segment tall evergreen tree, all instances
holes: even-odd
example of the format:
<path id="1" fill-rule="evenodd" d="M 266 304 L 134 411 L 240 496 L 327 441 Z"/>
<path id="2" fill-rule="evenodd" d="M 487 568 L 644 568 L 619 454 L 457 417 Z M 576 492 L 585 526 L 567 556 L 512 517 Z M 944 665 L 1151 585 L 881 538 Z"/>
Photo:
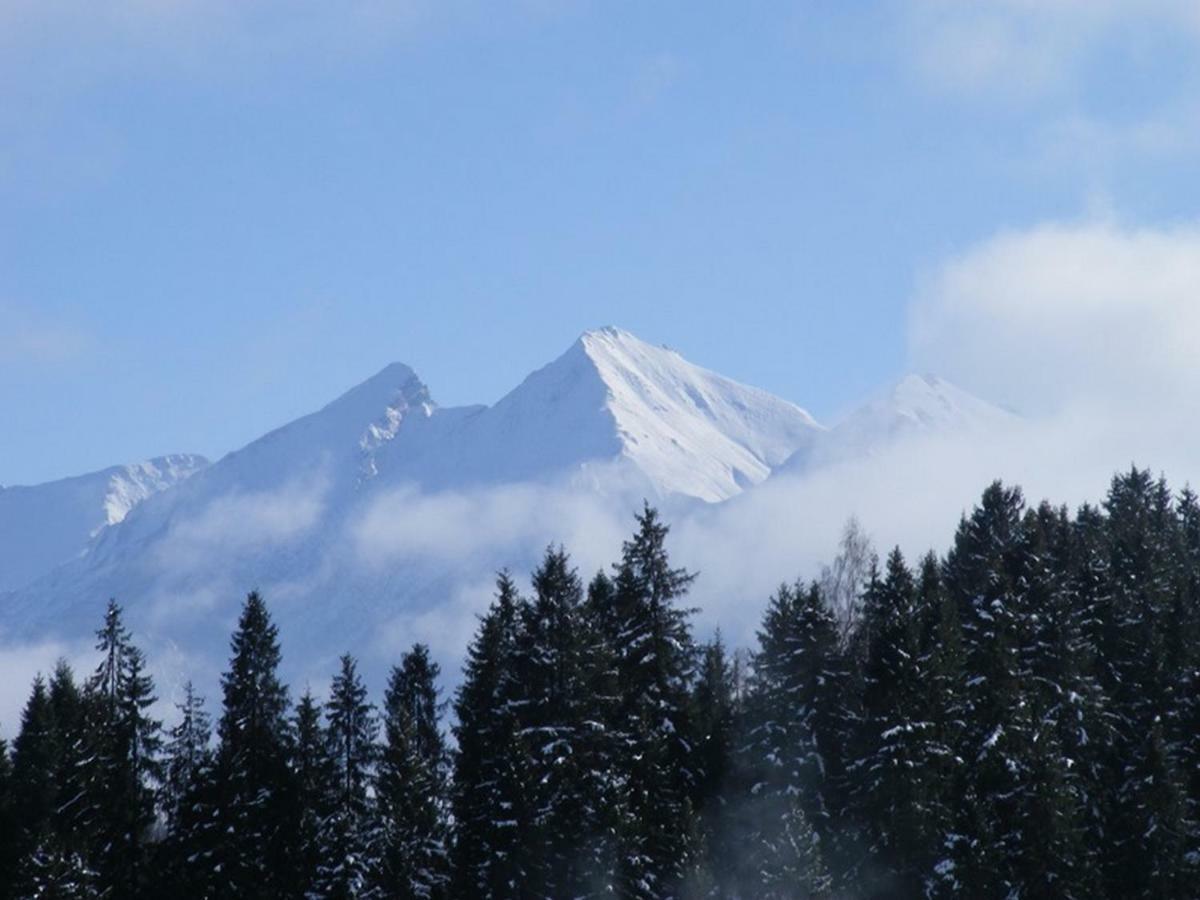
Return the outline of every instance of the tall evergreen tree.
<path id="1" fill-rule="evenodd" d="M 728 808 L 737 802 L 735 793 L 740 789 L 734 767 L 734 754 L 740 738 L 740 713 L 735 671 L 719 633 L 702 648 L 701 660 L 692 700 L 693 739 L 697 758 L 693 798 L 692 802 L 699 819 L 700 854 L 702 869 L 717 896 L 730 896 L 736 889 L 733 861 L 739 852 L 742 837 L 733 826 Z"/>
<path id="2" fill-rule="evenodd" d="M 689 623 L 691 610 L 677 606 L 696 576 L 683 569 L 672 567 L 666 548 L 667 526 L 662 523 L 656 510 L 647 504 L 638 516 L 636 534 L 625 542 L 614 580 L 612 634 L 607 636 L 613 648 L 618 700 L 614 723 L 624 749 L 617 766 L 626 800 L 618 854 L 618 891 L 626 896 L 652 898 L 673 896 L 696 862 L 694 842 L 695 824 L 691 800 L 696 774 L 688 738 L 691 733 L 689 694 L 695 671 L 696 654 Z"/>
<path id="3" fill-rule="evenodd" d="M 221 881 L 213 877 L 214 853 L 218 838 L 215 821 L 217 815 L 213 793 L 214 755 L 211 746 L 211 720 L 204 707 L 204 699 L 197 694 L 190 681 L 185 684 L 183 701 L 175 705 L 180 719 L 168 732 L 164 748 L 163 776 L 159 804 L 166 821 L 167 832 L 158 850 L 156 880 L 163 888 L 157 895 L 205 898 L 217 896 Z"/>
<path id="4" fill-rule="evenodd" d="M 18 848 L 18 824 L 14 810 L 12 765 L 7 741 L 0 736 L 0 835 L 7 835 L 6 840 L 0 844 L 0 900 L 10 900 L 14 886 L 17 861 L 16 852 Z"/>
<path id="5" fill-rule="evenodd" d="M 1025 505 L 1021 491 L 996 482 L 989 486 L 973 513 L 962 520 L 945 566 L 945 587 L 956 603 L 962 630 L 966 676 L 960 713 L 965 724 L 960 752 L 968 763 L 963 769 L 953 862 L 956 889 L 977 896 L 1004 895 L 1021 889 L 1019 873 L 1012 868 L 1022 839 L 1023 807 L 1029 783 L 1028 756 L 1033 728 L 1021 653 L 1028 623 L 1022 588 L 1026 575 L 1021 525 Z"/>
<path id="6" fill-rule="evenodd" d="M 246 599 L 232 640 L 229 670 L 222 677 L 223 707 L 219 722 L 215 783 L 221 840 L 213 855 L 213 867 L 225 880 L 226 897 L 280 898 L 287 895 L 287 873 L 291 870 L 295 823 L 287 814 L 293 807 L 293 783 L 288 763 L 290 737 L 287 691 L 277 674 L 281 656 L 276 629 L 258 592 L 252 592 Z"/>
<path id="7" fill-rule="evenodd" d="M 86 687 L 88 760 L 85 790 L 100 886 L 105 892 L 132 898 L 141 897 L 147 886 L 150 831 L 156 817 L 155 790 L 161 775 L 161 724 L 148 713 L 156 699 L 152 680 L 146 672 L 144 654 L 133 644 L 119 605 L 110 599 L 96 641 L 101 661 Z"/>
<path id="8" fill-rule="evenodd" d="M 941 822 L 936 782 L 936 757 L 941 751 L 925 699 L 924 683 L 928 675 L 921 649 L 917 583 L 897 547 L 887 558 L 885 577 L 873 577 L 864 595 L 862 627 L 865 634 L 864 689 L 857 743 L 859 755 L 851 769 L 855 807 L 865 829 L 871 858 L 858 872 L 860 882 L 871 884 L 873 892 L 899 897 L 918 897 L 935 861 L 928 857 L 939 837 Z"/>
<path id="9" fill-rule="evenodd" d="M 449 885 L 449 825 L 448 821 L 449 755 L 440 727 L 437 682 L 440 667 L 430 659 L 428 647 L 417 643 L 391 672 L 385 699 L 384 728 L 385 741 L 380 754 L 377 794 L 380 820 L 380 839 L 373 882 L 383 896 L 410 900 L 446 897 Z"/>
<path id="10" fill-rule="evenodd" d="M 527 748 L 535 816 L 528 840 L 535 864 L 526 885 L 532 895 L 540 897 L 580 896 L 607 882 L 613 867 L 613 848 L 605 831 L 607 809 L 612 800 L 607 770 L 612 764 L 604 727 L 607 708 L 594 691 L 594 672 L 598 664 L 596 641 L 583 608 L 583 587 L 564 550 L 550 548 L 533 576 L 534 599 L 523 608 L 524 619 L 515 667 L 523 693 L 517 711 L 521 742 Z"/>
<path id="11" fill-rule="evenodd" d="M 322 721 L 321 706 L 307 689 L 296 705 L 292 720 L 291 770 L 294 783 L 294 799 L 295 841 L 293 854 L 294 894 L 305 898 L 321 896 L 323 870 L 328 864 L 327 846 L 329 822 L 335 807 L 335 774 L 329 739 Z"/>
<path id="12" fill-rule="evenodd" d="M 496 599 L 482 621 L 467 654 L 463 680 L 455 699 L 457 751 L 454 764 L 453 808 L 455 827 L 453 855 L 454 895 L 496 898 L 518 897 L 533 864 L 523 838 L 534 822 L 527 750 L 520 737 L 516 706 L 521 696 L 514 664 L 520 642 L 524 602 L 507 572 L 498 576 Z"/>
<path id="13" fill-rule="evenodd" d="M 837 824 L 830 801 L 836 769 L 837 742 L 843 738 L 842 690 L 846 679 L 837 626 L 817 586 L 783 585 L 769 601 L 758 636 L 760 646 L 754 658 L 747 708 L 748 732 L 740 763 L 749 773 L 751 804 L 747 853 L 743 854 L 743 892 L 751 896 L 786 897 L 786 887 L 796 871 L 814 866 L 816 857 L 825 855 L 825 846 L 811 848 L 807 834 L 819 822 L 829 836 Z"/>
<path id="14" fill-rule="evenodd" d="M 17 828 L 11 839 L 11 849 L 19 870 L 25 866 L 32 854 L 52 836 L 52 817 L 58 805 L 58 792 L 54 777 L 59 758 L 53 715 L 45 680 L 40 674 L 34 680 L 31 693 L 22 712 L 20 727 L 13 748 L 11 802 Z"/>
<path id="15" fill-rule="evenodd" d="M 333 806 L 326 823 L 322 863 L 318 871 L 318 895 L 333 900 L 348 900 L 370 896 L 369 872 L 374 838 L 374 823 L 371 796 L 374 781 L 377 721 L 353 657 L 347 654 L 340 658 L 340 669 L 332 682 L 330 698 L 326 705 L 327 735 L 333 778 Z"/>

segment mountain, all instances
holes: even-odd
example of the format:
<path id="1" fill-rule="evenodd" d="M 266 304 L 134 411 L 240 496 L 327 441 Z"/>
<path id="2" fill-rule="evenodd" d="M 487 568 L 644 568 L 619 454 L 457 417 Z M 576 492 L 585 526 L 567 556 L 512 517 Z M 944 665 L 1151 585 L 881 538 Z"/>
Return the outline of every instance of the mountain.
<path id="1" fill-rule="evenodd" d="M 821 434 L 809 445 L 800 449 L 775 471 L 782 474 L 801 475 L 825 466 L 876 455 L 902 442 L 941 436 L 964 436 L 997 434 L 1009 429 L 1022 420 L 1016 414 L 981 399 L 943 379 L 932 375 L 909 374 L 856 409 L 829 430 Z"/>
<path id="2" fill-rule="evenodd" d="M 138 504 L 194 475 L 209 464 L 204 457 L 191 454 L 177 454 L 159 457 L 135 464 L 115 466 L 83 475 L 37 485 L 0 487 L 0 592 L 17 588 L 59 565 L 82 555 L 91 541 L 101 530 L 121 523 Z"/>
<path id="3" fill-rule="evenodd" d="M 773 467 L 813 441 L 823 430 L 805 410 L 761 390 L 743 385 L 692 364 L 672 350 L 651 345 L 620 329 L 607 328 L 585 333 L 562 356 L 532 374 L 493 406 L 440 411 L 429 405 L 424 420 L 383 429 L 384 440 L 372 439 L 371 474 L 389 483 L 412 482 L 427 490 L 534 481 L 566 480 L 603 489 L 607 482 L 623 481 L 654 497 L 684 496 L 710 502 L 722 501 L 765 479 Z"/>
<path id="4" fill-rule="evenodd" d="M 256 586 L 267 593 L 290 641 L 311 664 L 389 633 L 389 623 L 443 609 L 468 584 L 487 584 L 500 565 L 522 566 L 536 557 L 550 540 L 570 539 L 562 524 L 613 508 L 623 523 L 644 497 L 673 510 L 722 501 L 767 478 L 773 468 L 824 433 L 805 411 L 764 391 L 736 383 L 616 328 L 586 332 L 556 360 L 535 372 L 492 406 L 440 407 L 412 368 L 395 363 L 312 414 L 272 431 L 133 509 L 120 523 L 103 529 L 83 554 L 0 600 L 16 630 L 28 637 L 64 626 L 90 632 L 107 597 L 120 598 L 139 632 L 166 645 L 186 632 L 189 641 L 219 660 L 241 597 Z M 436 540 L 469 542 L 451 555 Z M 459 627 L 471 628 L 471 611 L 463 611 Z M 379 545 L 388 547 L 383 563 L 373 558 Z"/>

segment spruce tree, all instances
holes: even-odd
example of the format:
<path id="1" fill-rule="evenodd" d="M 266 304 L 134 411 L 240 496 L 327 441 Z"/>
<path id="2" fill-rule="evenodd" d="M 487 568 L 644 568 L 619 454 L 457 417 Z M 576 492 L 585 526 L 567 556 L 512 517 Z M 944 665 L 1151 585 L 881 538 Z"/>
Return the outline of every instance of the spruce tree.
<path id="1" fill-rule="evenodd" d="M 862 711 L 856 742 L 859 754 L 850 771 L 853 787 L 853 802 L 866 833 L 871 860 L 859 870 L 859 881 L 874 884 L 873 890 L 895 896 L 918 897 L 935 860 L 929 857 L 939 838 L 940 821 L 935 766 L 940 749 L 925 700 L 924 683 L 928 675 L 921 652 L 917 602 L 917 584 L 898 547 L 888 556 L 884 578 L 873 577 L 864 595 L 862 627 L 866 635 Z"/>
<path id="2" fill-rule="evenodd" d="M 496 599 L 482 620 L 467 653 L 463 682 L 457 692 L 454 705 L 457 722 L 454 731 L 458 745 L 454 766 L 453 806 L 455 829 L 453 854 L 454 896 L 493 898 L 517 897 L 533 865 L 522 837 L 532 828 L 533 814 L 527 750 L 520 737 L 516 705 L 521 695 L 514 664 L 521 635 L 524 602 L 507 572 L 498 576 Z"/>
<path id="3" fill-rule="evenodd" d="M 374 824 L 371 794 L 374 777 L 377 722 L 353 657 L 346 653 L 340 660 L 340 668 L 332 683 L 330 698 L 326 705 L 327 727 L 326 731 L 333 776 L 332 810 L 326 824 L 317 881 L 317 895 L 334 900 L 348 900 L 370 896 L 368 876 L 374 835 Z"/>
<path id="4" fill-rule="evenodd" d="M 13 896 L 14 885 L 16 873 L 18 842 L 18 824 L 14 810 L 12 762 L 9 753 L 7 740 L 0 736 L 0 835 L 8 836 L 0 846 L 0 900 L 10 900 Z"/>
<path id="5" fill-rule="evenodd" d="M 321 706 L 307 689 L 296 705 L 292 723 L 293 739 L 290 762 L 294 784 L 294 808 L 292 814 L 296 823 L 294 854 L 294 892 L 301 897 L 320 897 L 322 871 L 327 864 L 327 829 L 335 805 L 335 776 L 329 738 L 323 725 Z"/>
<path id="6" fill-rule="evenodd" d="M 226 896 L 264 898 L 285 897 L 287 874 L 293 864 L 294 822 L 288 815 L 294 801 L 291 775 L 288 764 L 290 735 L 287 690 L 276 675 L 281 658 L 277 634 L 262 598 L 254 591 L 246 599 L 232 640 L 230 666 L 222 678 L 223 706 L 219 722 L 215 782 L 220 839 L 212 860 L 213 869 L 224 879 Z"/>
<path id="7" fill-rule="evenodd" d="M 637 532 L 624 546 L 614 581 L 610 642 L 613 648 L 618 701 L 613 722 L 623 748 L 617 767 L 625 798 L 624 821 L 620 829 L 617 874 L 619 892 L 626 896 L 652 898 L 673 896 L 696 862 L 694 842 L 695 824 L 691 801 L 696 774 L 688 737 L 691 733 L 689 695 L 697 660 L 689 623 L 691 611 L 675 604 L 685 596 L 695 575 L 671 566 L 665 544 L 669 528 L 660 521 L 657 511 L 647 504 L 637 518 Z"/>
<path id="8" fill-rule="evenodd" d="M 700 665 L 692 700 L 693 739 L 696 753 L 696 774 L 692 803 L 697 812 L 700 843 L 700 865 L 718 896 L 728 896 L 736 890 L 736 883 L 733 877 L 733 861 L 740 849 L 741 836 L 731 825 L 729 807 L 737 802 L 735 792 L 739 789 L 734 768 L 734 753 L 740 739 L 740 715 L 734 669 L 719 633 L 702 648 Z"/>
<path id="9" fill-rule="evenodd" d="M 1030 782 L 1029 755 L 1034 728 L 1022 647 L 1030 632 L 1025 590 L 1029 560 L 1022 539 L 1023 496 L 1019 490 L 994 483 L 985 491 L 979 505 L 960 525 L 945 567 L 946 589 L 957 604 L 963 637 L 965 678 L 961 711 L 964 727 L 960 754 L 970 763 L 963 771 L 953 873 L 959 889 L 971 895 L 986 896 L 1022 891 L 1022 874 L 1015 866 L 1027 824 L 1025 810 Z"/>
<path id="10" fill-rule="evenodd" d="M 447 896 L 449 885 L 449 826 L 448 822 L 449 754 L 440 728 L 437 683 L 440 667 L 430 659 L 428 647 L 417 643 L 391 672 L 385 698 L 384 743 L 380 754 L 377 793 L 381 835 L 372 880 L 382 896 L 412 900 Z"/>
<path id="11" fill-rule="evenodd" d="M 584 611 L 582 585 L 563 549 L 550 548 L 533 576 L 534 599 L 523 608 L 524 618 L 515 666 L 522 692 L 517 712 L 520 740 L 527 749 L 535 816 L 528 840 L 535 865 L 526 884 L 531 895 L 541 897 L 578 896 L 607 881 L 613 866 L 613 849 L 604 831 L 608 805 L 608 769 L 612 766 L 603 726 L 606 708 L 594 692 L 594 671 L 597 665 L 596 640 Z"/>
<path id="12" fill-rule="evenodd" d="M 742 891 L 749 896 L 789 896 L 781 892 L 797 870 L 806 870 L 817 856 L 825 856 L 829 840 L 812 849 L 806 835 L 819 822 L 830 836 L 838 824 L 831 809 L 838 742 L 843 739 L 842 689 L 847 681 L 834 616 L 822 599 L 819 586 L 783 585 L 769 601 L 758 636 L 760 646 L 754 657 L 747 702 L 747 732 L 739 763 L 747 773 L 749 797 L 745 820 L 750 828 L 742 861 Z M 815 879 L 824 869 L 824 862 L 810 871 Z"/>
<path id="13" fill-rule="evenodd" d="M 159 894 L 203 898 L 216 896 L 221 882 L 212 875 L 215 848 L 218 840 L 213 782 L 215 758 L 211 745 L 211 720 L 204 707 L 204 699 L 197 694 L 190 681 L 185 684 L 183 701 L 175 705 L 180 721 L 168 731 L 164 749 L 163 777 L 159 803 L 167 824 L 167 833 L 159 848 L 156 879 L 166 888 Z"/>
<path id="14" fill-rule="evenodd" d="M 99 882 L 104 892 L 131 898 L 141 897 L 147 885 L 150 831 L 155 821 L 155 788 L 161 776 L 161 724 L 149 715 L 149 709 L 156 701 L 152 680 L 146 672 L 144 654 L 133 644 L 119 605 L 110 599 L 96 642 L 102 659 L 86 687 L 88 753 L 85 792 Z"/>
<path id="15" fill-rule="evenodd" d="M 11 803 L 17 828 L 11 839 L 11 848 L 19 869 L 52 834 L 52 817 L 58 806 L 58 793 L 55 778 L 59 757 L 52 710 L 45 680 L 40 673 L 34 680 L 30 696 L 22 712 L 20 728 L 13 745 Z"/>

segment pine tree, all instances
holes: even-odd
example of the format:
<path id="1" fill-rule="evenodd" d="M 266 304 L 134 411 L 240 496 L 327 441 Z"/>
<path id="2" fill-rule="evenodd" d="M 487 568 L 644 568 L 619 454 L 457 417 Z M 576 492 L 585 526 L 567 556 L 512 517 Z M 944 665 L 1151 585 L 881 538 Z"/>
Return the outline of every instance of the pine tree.
<path id="1" fill-rule="evenodd" d="M 787 896 L 779 893 L 797 870 L 806 870 L 813 861 L 806 835 L 815 822 L 823 823 L 826 834 L 832 834 L 837 823 L 831 811 L 836 748 L 843 735 L 844 719 L 839 695 L 846 682 L 836 623 L 816 584 L 809 587 L 783 585 L 769 601 L 758 636 L 760 648 L 754 657 L 747 707 L 748 728 L 746 742 L 739 755 L 750 784 L 747 847 L 742 859 L 743 892 L 750 896 Z M 823 864 L 808 873 L 818 881 Z"/>
<path id="2" fill-rule="evenodd" d="M 697 658 L 689 623 L 691 611 L 675 605 L 685 595 L 695 575 L 671 566 L 665 543 L 669 529 L 659 519 L 658 513 L 647 504 L 637 517 L 638 531 L 625 543 L 614 581 L 611 624 L 614 630 L 607 638 L 615 653 L 614 664 L 618 702 L 613 723 L 624 750 L 617 767 L 626 800 L 619 837 L 618 892 L 626 896 L 651 898 L 672 896 L 695 863 L 695 824 L 691 801 L 695 776 L 688 737 L 691 733 L 689 695 Z"/>
<path id="3" fill-rule="evenodd" d="M 49 697 L 44 678 L 39 674 L 34 681 L 30 696 L 22 712 L 20 729 L 13 744 L 12 775 L 12 809 L 17 828 L 10 845 L 18 867 L 22 868 L 31 855 L 53 835 L 52 817 L 58 806 L 58 792 L 54 777 L 60 756 Z"/>
<path id="4" fill-rule="evenodd" d="M 149 709 L 156 701 L 152 679 L 146 674 L 144 654 L 134 645 L 124 624 L 120 606 L 110 599 L 96 642 L 102 659 L 86 687 L 88 760 L 85 789 L 89 827 L 95 847 L 95 863 L 102 891 L 130 898 L 142 896 L 149 873 L 147 869 L 149 832 L 155 821 L 155 785 L 161 776 L 161 723 L 149 716 Z"/>
<path id="5" fill-rule="evenodd" d="M 0 736 L 0 835 L 9 836 L 0 845 L 0 900 L 9 900 L 13 895 L 17 861 L 16 854 L 18 847 L 18 823 L 14 810 L 12 762 L 9 753 L 7 741 Z"/>
<path id="6" fill-rule="evenodd" d="M 203 898 L 215 896 L 221 882 L 212 878 L 213 858 L 218 838 L 214 821 L 216 815 L 213 781 L 215 759 L 211 746 L 211 720 L 204 708 L 204 699 L 196 694 L 190 681 L 185 684 L 183 701 L 175 706 L 181 719 L 168 731 L 164 751 L 163 778 L 159 801 L 167 826 L 167 833 L 159 848 L 156 880 L 166 888 L 160 894 Z"/>
<path id="7" fill-rule="evenodd" d="M 739 789 L 734 769 L 734 755 L 740 736 L 740 716 L 734 670 L 719 632 L 702 650 L 700 667 L 692 699 L 693 739 L 697 757 L 694 790 L 692 802 L 698 816 L 701 865 L 717 896 L 730 896 L 736 889 L 732 862 L 740 849 L 740 836 L 729 824 L 728 806 L 736 802 L 735 792 Z"/>
<path id="8" fill-rule="evenodd" d="M 857 743 L 859 757 L 851 768 L 853 802 L 866 831 L 871 860 L 859 873 L 860 881 L 876 883 L 873 889 L 894 896 L 918 897 L 935 860 L 930 858 L 939 838 L 941 822 L 935 778 L 939 745 L 925 700 L 924 683 L 928 675 L 921 650 L 917 604 L 917 584 L 897 547 L 888 557 L 885 578 L 873 577 L 864 595 L 862 629 L 865 634 L 864 689 Z"/>
<path id="9" fill-rule="evenodd" d="M 280 657 L 276 626 L 272 623 L 262 598 L 252 592 L 245 602 L 231 644 L 230 669 L 222 676 L 223 706 L 219 723 L 215 783 L 221 840 L 212 857 L 213 870 L 224 879 L 226 897 L 278 898 L 286 895 L 286 874 L 291 870 L 295 822 L 286 815 L 293 806 L 293 787 L 288 762 L 289 731 L 287 690 L 277 676 Z"/>
<path id="10" fill-rule="evenodd" d="M 924 890 L 927 896 L 953 895 L 957 888 L 953 857 L 946 852 L 955 848 L 958 839 L 956 813 L 958 790 L 964 782 L 965 764 L 960 752 L 965 724 L 962 718 L 964 655 L 957 605 L 944 588 L 940 562 L 932 551 L 922 559 L 917 589 L 917 616 L 920 633 L 920 666 L 925 673 L 920 702 L 930 726 L 924 774 L 928 790 L 928 813 L 931 842 Z"/>
<path id="11" fill-rule="evenodd" d="M 1030 749 L 1029 826 L 1024 829 L 1021 856 L 1022 881 L 1030 891 L 1051 891 L 1059 897 L 1093 897 L 1099 889 L 1095 876 L 1098 861 L 1088 841 L 1088 810 L 1097 787 L 1091 740 L 1104 732 L 1104 701 L 1098 684 L 1092 676 L 1094 650 L 1088 637 L 1088 620 L 1095 614 L 1087 599 L 1075 592 L 1078 539 L 1067 511 L 1044 503 L 1026 515 L 1022 530 L 1029 567 L 1025 586 L 1029 625 L 1022 652 L 1034 727 Z"/>
<path id="12" fill-rule="evenodd" d="M 521 697 L 514 666 L 523 618 L 524 602 L 507 573 L 501 573 L 497 581 L 497 595 L 468 650 L 463 682 L 455 697 L 457 751 L 454 767 L 453 808 L 456 831 L 453 852 L 454 896 L 489 898 L 517 897 L 533 865 L 522 839 L 532 826 L 533 815 L 527 751 L 519 736 L 514 699 Z"/>
<path id="13" fill-rule="evenodd" d="M 604 728 L 606 708 L 594 692 L 594 672 L 597 666 L 596 641 L 583 608 L 583 587 L 564 550 L 550 548 L 533 576 L 534 599 L 523 608 L 523 626 L 514 663 L 522 693 L 516 709 L 521 743 L 527 748 L 529 773 L 534 788 L 531 799 L 536 814 L 528 840 L 535 864 L 526 884 L 531 895 L 541 897 L 580 896 L 608 878 L 613 865 L 613 849 L 605 833 L 607 773 L 613 761 L 606 751 Z"/>
<path id="14" fill-rule="evenodd" d="M 1188 807 L 1186 793 L 1165 740 L 1161 721 L 1154 721 L 1141 740 L 1133 756 L 1126 765 L 1121 798 L 1124 865 L 1115 871 L 1110 896 L 1177 900 L 1195 896 L 1196 882 L 1200 874 L 1200 833 Z"/>
<path id="15" fill-rule="evenodd" d="M 111 895 L 103 892 L 98 874 L 81 852 L 65 848 L 57 835 L 47 831 L 36 846 L 24 859 L 18 875 L 15 894 L 23 900 L 91 900 Z"/>
<path id="16" fill-rule="evenodd" d="M 333 761 L 330 752 L 330 740 L 322 723 L 321 707 L 310 691 L 306 691 L 296 705 L 292 724 L 293 742 L 290 761 L 294 786 L 294 818 L 296 822 L 293 889 L 296 895 L 307 898 L 320 896 L 322 867 L 326 865 L 326 829 L 334 811 L 335 795 L 335 777 Z"/>
<path id="17" fill-rule="evenodd" d="M 954 872 L 959 890 L 975 896 L 991 896 L 1020 891 L 1022 874 L 1015 868 L 1026 824 L 1023 805 L 1028 798 L 1030 749 L 1033 738 L 1033 724 L 1021 647 L 1028 634 L 1029 623 L 1023 590 L 1029 561 L 1022 540 L 1023 497 L 1019 489 L 1005 487 L 996 481 L 985 491 L 979 505 L 960 525 L 945 566 L 946 589 L 957 604 L 963 637 L 965 677 L 961 713 L 965 725 L 960 752 L 966 761 L 959 805 L 960 820 L 954 851 Z"/>
<path id="18" fill-rule="evenodd" d="M 1103 508 L 1107 512 L 1109 608 L 1103 635 L 1101 683 L 1110 701 L 1109 712 L 1113 724 L 1112 739 L 1105 749 L 1106 793 L 1112 804 L 1107 817 L 1117 836 L 1104 857 L 1110 892 L 1128 890 L 1128 873 L 1139 871 L 1143 858 L 1136 837 L 1146 817 L 1136 804 L 1141 788 L 1131 781 L 1139 770 L 1131 761 L 1147 757 L 1146 735 L 1161 727 L 1160 716 L 1170 697 L 1171 681 L 1164 665 L 1167 655 L 1166 626 L 1173 599 L 1173 559 L 1177 524 L 1165 484 L 1154 480 L 1148 471 L 1134 469 L 1113 479 Z"/>
<path id="19" fill-rule="evenodd" d="M 368 873 L 370 867 L 374 828 L 371 795 L 374 776 L 375 742 L 378 725 L 353 657 L 347 654 L 341 657 L 339 673 L 333 679 L 330 698 L 326 705 L 328 726 L 326 731 L 333 774 L 333 801 L 331 813 L 326 822 L 322 852 L 323 860 L 318 869 L 317 892 L 319 896 L 333 900 L 348 900 L 370 896 Z"/>
<path id="20" fill-rule="evenodd" d="M 53 817 L 53 829 L 58 836 L 60 845 L 67 851 L 86 852 L 89 832 L 95 823 L 91 821 L 85 789 L 90 749 L 85 731 L 88 717 L 85 700 L 76 683 L 72 669 L 66 661 L 59 659 L 48 687 L 57 759 L 53 775 L 58 799 Z"/>
<path id="21" fill-rule="evenodd" d="M 440 728 L 437 683 L 440 667 L 430 660 L 428 647 L 417 643 L 391 672 L 385 699 L 384 731 L 385 741 L 380 756 L 377 792 L 380 822 L 380 841 L 373 881 L 382 896 L 412 900 L 446 896 L 449 885 L 448 763 L 449 755 Z"/>

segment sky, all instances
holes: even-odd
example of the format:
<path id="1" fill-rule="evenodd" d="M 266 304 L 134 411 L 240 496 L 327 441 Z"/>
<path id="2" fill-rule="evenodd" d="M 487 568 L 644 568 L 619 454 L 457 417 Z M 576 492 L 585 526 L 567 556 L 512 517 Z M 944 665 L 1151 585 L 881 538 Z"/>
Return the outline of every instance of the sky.
<path id="1" fill-rule="evenodd" d="M 413 365 L 443 405 L 493 401 L 591 327 L 615 323 L 719 372 L 794 400 L 827 421 L 906 370 L 934 371 L 1023 412 L 1094 409 L 1098 419 L 1194 402 L 1200 346 L 1200 12 L 1191 0 L 1024 0 L 735 3 L 431 0 L 0 0 L 0 484 L 34 483 L 166 452 L 193 451 L 215 458 L 321 405 L 394 360 Z"/>

